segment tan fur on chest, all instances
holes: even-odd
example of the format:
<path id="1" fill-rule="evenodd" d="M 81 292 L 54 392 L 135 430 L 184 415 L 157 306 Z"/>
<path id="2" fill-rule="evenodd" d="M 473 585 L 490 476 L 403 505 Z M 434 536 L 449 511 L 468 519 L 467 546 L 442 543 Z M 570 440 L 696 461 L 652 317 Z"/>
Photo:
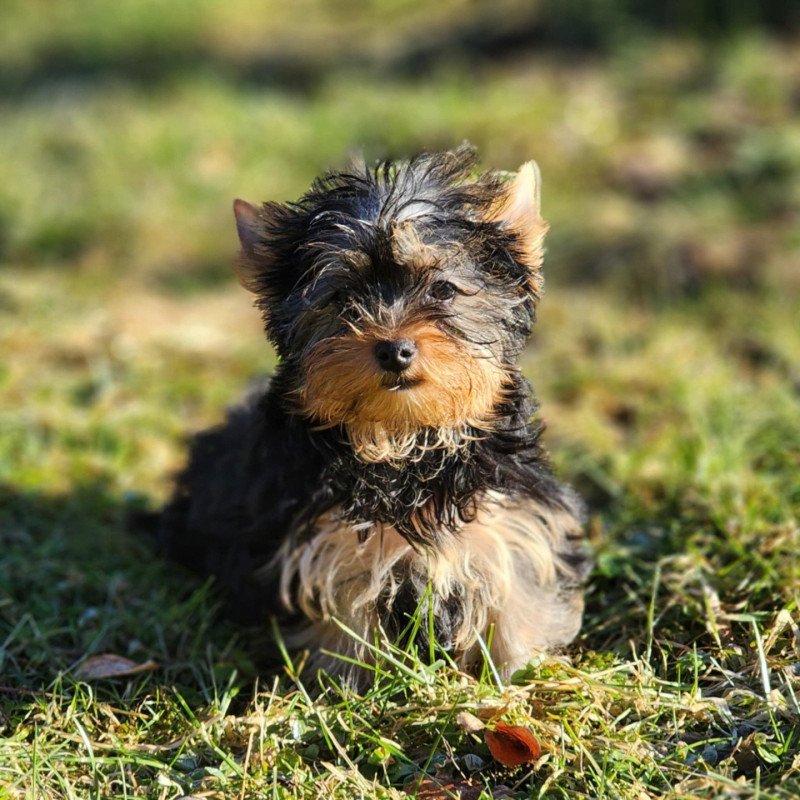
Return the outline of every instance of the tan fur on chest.
<path id="1" fill-rule="evenodd" d="M 567 562 L 559 558 L 568 537 L 577 534 L 581 524 L 569 511 L 549 509 L 527 499 L 512 499 L 488 492 L 475 519 L 435 548 L 415 550 L 391 527 L 375 526 L 361 543 L 355 528 L 332 511 L 320 520 L 315 536 L 302 544 L 287 542 L 278 555 L 281 597 L 287 608 L 302 611 L 309 621 L 294 637 L 293 645 L 313 645 L 361 659 L 365 653 L 332 621 L 334 617 L 367 639 L 380 623 L 380 609 L 390 608 L 401 589 L 412 588 L 415 597 L 422 598 L 430 586 L 434 615 L 444 602 L 457 603 L 461 609 L 460 622 L 451 633 L 453 653 L 460 666 L 468 668 L 480 660 L 479 635 L 486 641 L 491 631 L 491 653 L 496 665 L 508 673 L 525 664 L 533 653 L 569 642 L 579 629 L 582 604 Z M 317 658 L 319 665 L 342 673 L 342 666 Z"/>

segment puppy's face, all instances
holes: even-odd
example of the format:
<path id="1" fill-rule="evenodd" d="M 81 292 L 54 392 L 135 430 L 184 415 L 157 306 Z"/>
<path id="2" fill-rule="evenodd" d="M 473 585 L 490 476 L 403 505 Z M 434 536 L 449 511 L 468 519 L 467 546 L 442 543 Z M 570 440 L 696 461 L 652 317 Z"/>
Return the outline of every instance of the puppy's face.
<path id="1" fill-rule="evenodd" d="M 491 175 L 470 184 L 462 181 L 473 162 L 457 151 L 358 174 L 331 175 L 293 206 L 267 204 L 258 210 L 240 200 L 234 205 L 242 246 L 240 273 L 243 283 L 257 294 L 270 337 L 293 375 L 295 408 L 319 425 L 344 425 L 356 449 L 377 460 L 396 455 L 423 431 L 431 431 L 433 446 L 445 444 L 455 431 L 489 428 L 529 332 L 540 279 L 541 245 L 546 228 L 539 215 L 535 168 L 527 164 L 512 184 L 502 184 Z"/>

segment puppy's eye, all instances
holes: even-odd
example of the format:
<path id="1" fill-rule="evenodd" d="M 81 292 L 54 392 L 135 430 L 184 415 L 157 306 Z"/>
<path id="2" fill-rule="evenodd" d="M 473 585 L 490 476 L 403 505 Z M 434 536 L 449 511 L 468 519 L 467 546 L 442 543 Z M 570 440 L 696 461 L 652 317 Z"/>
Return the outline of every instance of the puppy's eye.
<path id="1" fill-rule="evenodd" d="M 457 290 L 453 283 L 446 281 L 437 281 L 432 284 L 428 291 L 428 295 L 432 299 L 442 302 L 450 301 L 455 297 Z"/>

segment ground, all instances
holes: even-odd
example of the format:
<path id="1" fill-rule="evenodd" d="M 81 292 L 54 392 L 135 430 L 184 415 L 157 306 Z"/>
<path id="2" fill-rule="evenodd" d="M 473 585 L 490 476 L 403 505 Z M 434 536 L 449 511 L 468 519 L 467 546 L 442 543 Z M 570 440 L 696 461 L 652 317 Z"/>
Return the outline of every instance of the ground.
<path id="1" fill-rule="evenodd" d="M 198 63 L 187 53 L 140 76 L 128 61 L 112 70 L 119 42 L 154 36 L 155 25 L 116 30 L 109 21 L 59 28 L 40 35 L 26 5 L 15 6 L 20 34 L 2 57 L 24 77 L 24 92 L 0 81 L 0 632 L 0 798 L 401 797 L 428 774 L 445 786 L 419 788 L 419 797 L 534 797 L 796 797 L 800 792 L 800 480 L 800 68 L 798 47 L 756 33 L 710 44 L 688 39 L 637 39 L 610 52 L 517 51 L 487 60 L 434 62 L 424 77 L 364 60 L 294 84 L 278 70 L 248 73 L 255 37 L 239 50 L 231 43 L 248 26 L 224 27 L 208 2 L 192 17 L 180 3 L 164 23 L 188 31 L 207 48 Z M 219 616 L 216 590 L 163 564 L 122 526 L 126 509 L 158 506 L 183 458 L 185 434 L 217 420 L 251 380 L 274 364 L 249 296 L 236 285 L 228 264 L 236 244 L 229 201 L 294 198 L 321 169 L 360 147 L 368 158 L 457 144 L 466 137 L 479 147 L 485 164 L 509 170 L 535 156 L 544 176 L 544 211 L 553 226 L 546 263 L 547 289 L 524 367 L 537 389 L 548 428 L 546 440 L 560 474 L 588 499 L 597 566 L 588 585 L 586 625 L 573 647 L 559 657 L 537 658 L 508 685 L 499 685 L 488 666 L 479 680 L 382 646 L 374 689 L 358 697 L 290 662 L 272 670 L 262 667 L 263 632 L 239 629 Z M 542 744 L 536 764 L 507 769 L 493 760 L 481 734 L 467 733 L 455 720 L 462 709 L 528 727 Z M 90 677 L 91 657 L 111 653 L 156 668 L 120 678 Z M 73 72 L 52 74 L 53 51 Z"/>

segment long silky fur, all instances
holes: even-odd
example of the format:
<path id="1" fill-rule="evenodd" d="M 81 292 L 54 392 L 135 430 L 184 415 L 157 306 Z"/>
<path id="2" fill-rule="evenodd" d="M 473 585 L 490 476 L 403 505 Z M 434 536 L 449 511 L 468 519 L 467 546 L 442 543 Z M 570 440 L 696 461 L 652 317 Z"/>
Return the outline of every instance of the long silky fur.
<path id="1" fill-rule="evenodd" d="M 490 491 L 483 495 L 475 519 L 438 548 L 416 549 L 392 527 L 376 526 L 360 544 L 353 537 L 353 526 L 335 509 L 318 520 L 313 537 L 306 541 L 285 541 L 267 571 L 278 576 L 281 600 L 287 609 L 301 609 L 306 621 L 290 632 L 290 643 L 306 644 L 322 637 L 335 652 L 344 652 L 360 662 L 370 662 L 370 654 L 362 642 L 350 639 L 333 620 L 338 620 L 368 642 L 375 627 L 391 630 L 401 624 L 408 596 L 426 604 L 421 613 L 431 612 L 438 623 L 441 644 L 445 644 L 462 667 L 469 669 L 480 661 L 480 648 L 475 632 L 491 631 L 491 652 L 495 663 L 507 674 L 524 664 L 531 654 L 571 640 L 577 631 L 583 603 L 580 594 L 581 570 L 568 556 L 581 532 L 574 508 L 560 510 Z"/>

